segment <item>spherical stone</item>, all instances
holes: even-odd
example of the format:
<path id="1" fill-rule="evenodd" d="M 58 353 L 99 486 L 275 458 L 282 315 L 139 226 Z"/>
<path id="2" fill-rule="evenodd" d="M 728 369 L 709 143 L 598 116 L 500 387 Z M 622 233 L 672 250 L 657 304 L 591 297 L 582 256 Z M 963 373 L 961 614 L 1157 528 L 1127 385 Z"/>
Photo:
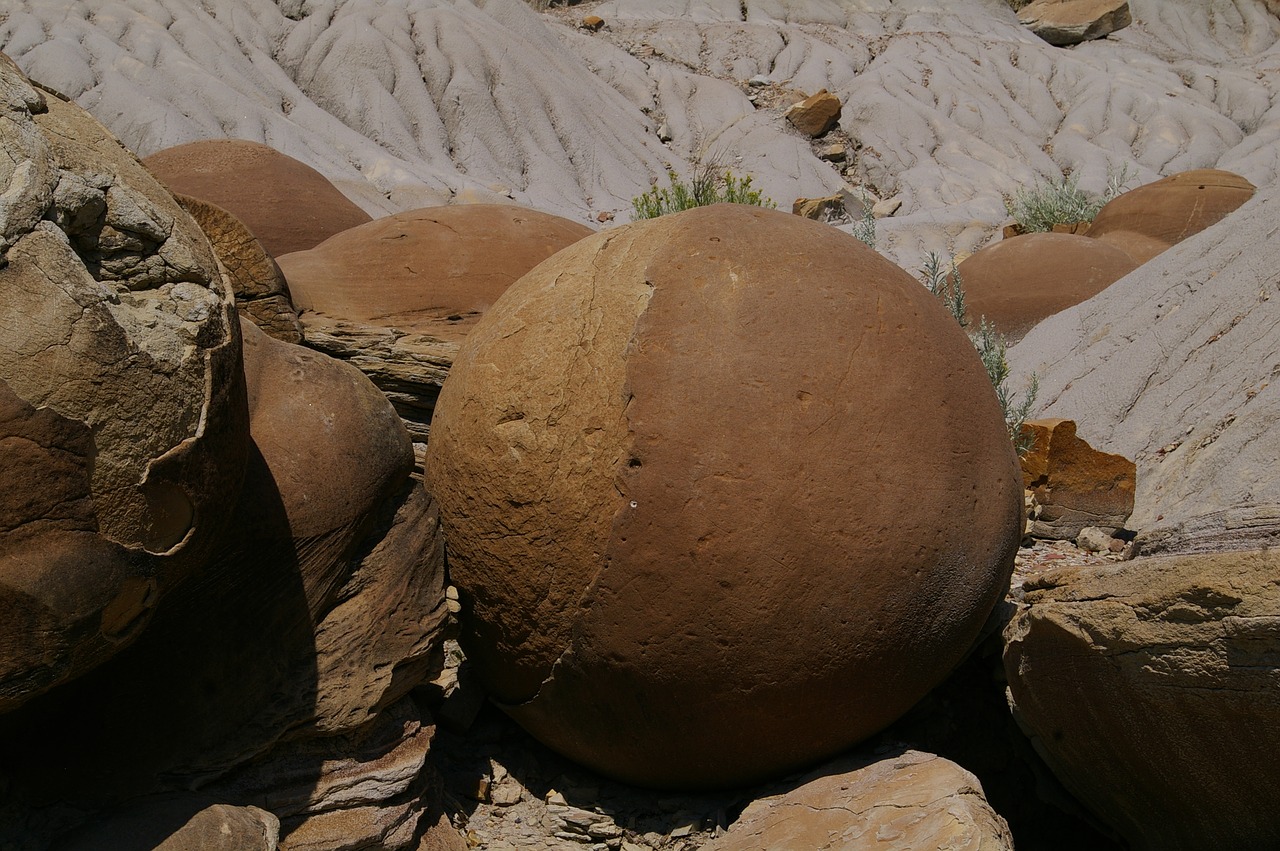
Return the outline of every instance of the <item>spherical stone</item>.
<path id="1" fill-rule="evenodd" d="M 272 256 L 309 249 L 335 233 L 371 221 L 371 217 L 345 196 L 331 182 L 312 167 L 260 143 L 235 139 L 212 139 L 188 143 L 161 150 L 143 159 L 143 164 L 172 191 L 216 204 L 242 220 Z"/>
<path id="2" fill-rule="evenodd" d="M 318 312 L 336 318 L 415 327 L 446 339 L 461 339 L 479 317 L 516 279 L 557 251 L 593 233 L 587 226 L 553 215 L 513 205 L 479 204 L 424 208 L 391 215 L 334 235 L 309 251 L 288 254 L 278 259 L 298 309 Z"/>
<path id="3" fill-rule="evenodd" d="M 994 243 L 964 260 L 958 267 L 966 297 L 967 314 L 975 319 L 983 316 L 1012 342 L 1018 340 L 1043 319 L 1090 298 L 1138 266 L 1125 252 L 1104 242 L 1077 235 L 1058 233 L 1031 233 Z"/>
<path id="4" fill-rule="evenodd" d="M 462 590 L 464 647 L 485 683 L 506 711 L 546 744 L 605 774 L 648 786 L 698 788 L 745 783 L 831 755 L 883 727 L 912 705 L 963 657 L 1007 583 L 1020 534 L 1021 480 L 995 396 L 969 341 L 939 303 L 915 280 L 852 237 L 818 223 L 751 206 L 719 205 L 608 230 L 571 246 L 515 282 L 465 340 L 441 395 L 427 455 L 428 484 L 440 502 L 453 583 Z"/>
<path id="5" fill-rule="evenodd" d="M 1121 194 L 1106 204 L 1095 218 L 1087 233 L 1088 237 L 1106 242 L 1126 252 L 1138 265 L 1143 263 L 1177 243 L 1216 223 L 1252 198 L 1257 188 L 1243 177 L 1227 171 L 1212 169 L 1198 169 L 1172 175 Z"/>

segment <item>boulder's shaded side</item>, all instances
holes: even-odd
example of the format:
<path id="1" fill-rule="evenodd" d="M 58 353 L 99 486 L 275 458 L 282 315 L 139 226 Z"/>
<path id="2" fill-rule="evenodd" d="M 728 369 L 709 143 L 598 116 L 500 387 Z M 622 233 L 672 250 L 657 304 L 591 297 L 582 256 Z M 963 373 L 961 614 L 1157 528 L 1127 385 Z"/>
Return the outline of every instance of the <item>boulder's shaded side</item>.
<path id="1" fill-rule="evenodd" d="M 238 310 L 268 334 L 285 342 L 302 343 L 302 333 L 296 310 L 293 306 L 285 279 L 278 266 L 243 222 L 218 205 L 185 195 L 176 195 L 175 199 L 201 227 L 229 278 Z"/>
<path id="2" fill-rule="evenodd" d="M 989 807 L 977 777 L 954 763 L 934 755 L 911 750 L 879 759 L 844 757 L 802 778 L 792 790 L 753 801 L 724 836 L 702 847 L 706 851 L 852 851 L 876 849 L 887 851 L 914 851 L 945 848 L 960 851 L 1011 851 L 1014 845 L 1006 823 Z"/>
<path id="3" fill-rule="evenodd" d="M 1019 20 L 1045 41 L 1056 46 L 1067 46 L 1104 37 L 1131 24 L 1132 17 L 1127 0 L 1034 0 L 1017 11 Z"/>
<path id="4" fill-rule="evenodd" d="M 239 139 L 209 139 L 183 144 L 153 153 L 142 160 L 146 167 L 174 193 L 191 196 L 226 209 L 243 222 L 273 257 L 313 247 L 335 233 L 369 222 L 371 217 L 348 199 L 317 170 L 263 144 Z"/>
<path id="5" fill-rule="evenodd" d="M 451 579 L 463 590 L 465 648 L 493 693 L 513 716 L 546 743 L 607 774 L 646 785 L 698 787 L 741 783 L 827 756 L 886 725 L 941 679 L 964 655 L 1007 580 L 1020 530 L 1021 481 L 990 385 L 963 333 L 923 287 L 854 238 L 787 213 L 720 204 L 615 229 L 576 243 L 514 284 L 467 338 L 442 393 L 427 456 L 427 480 L 440 502 L 450 553 Z"/>
<path id="6" fill-rule="evenodd" d="M 1136 467 L 1132 461 L 1116 454 L 1099 452 L 1078 436 L 1076 423 L 1070 419 L 1029 420 L 1023 426 L 1023 433 L 1032 437 L 1033 445 L 1021 458 L 1024 487 L 1032 491 L 1038 508 L 1028 530 L 1035 537 L 1074 541 L 1084 527 L 1093 526 L 1112 532 L 1122 528 L 1133 511 Z"/>
<path id="7" fill-rule="evenodd" d="M 1114 566 L 1053 571 L 1026 583 L 1025 605 L 1006 629 L 1005 664 L 1014 712 L 1056 774 L 1087 805 L 1126 838 L 1134 849 L 1266 849 L 1280 845 L 1280 789 L 1273 780 L 1280 738 L 1280 555 L 1268 551 L 1217 554 L 1139 559 Z"/>
<path id="8" fill-rule="evenodd" d="M 1280 462 L 1275 443 L 1270 437 L 1280 423 L 1280 387 L 1272 373 L 1280 358 L 1280 294 L 1270 270 L 1280 267 L 1280 242 L 1272 237 L 1280 224 L 1280 195 L 1270 189 L 1219 223 L 1169 249 L 1089 301 L 1047 319 L 1008 352 L 1012 386 L 1021 388 L 1032 371 L 1040 377 L 1040 417 L 1069 418 L 1082 424 L 1093 447 L 1133 459 L 1137 467 L 1134 510 L 1129 522 L 1145 553 L 1268 546 L 1280 535 L 1280 481 L 1272 473 Z"/>
<path id="9" fill-rule="evenodd" d="M 1198 169 L 1172 175 L 1121 194 L 1106 204 L 1096 217 L 1087 234 L 1089 238 L 1108 243 L 1126 253 L 1139 265 L 1174 245 L 1216 223 L 1248 201 L 1257 189 L 1253 184 L 1239 175 L 1216 169 Z"/>
<path id="10" fill-rule="evenodd" d="M 996 242 L 965 259 L 958 266 L 966 296 L 966 310 L 970 317 L 987 319 L 1011 342 L 1015 342 L 1043 319 L 1092 297 L 1136 268 L 1137 264 L 1118 248 L 1083 236 L 1061 233 L 1032 233 Z"/>
<path id="11" fill-rule="evenodd" d="M 280 821 L 275 815 L 258 807 L 210 803 L 198 796 L 180 796 L 141 802 L 109 818 L 77 831 L 59 842 L 58 851 L 277 851 L 279 845 Z"/>
<path id="12" fill-rule="evenodd" d="M 589 227 L 563 218 L 513 205 L 479 204 L 425 208 L 391 215 L 337 234 L 310 250 L 281 257 L 279 261 L 299 310 L 321 313 L 332 318 L 385 326 L 405 326 L 446 339 L 460 340 L 479 317 L 520 276 L 557 251 L 593 233 Z"/>
<path id="13" fill-rule="evenodd" d="M 34 88 L 8 59 L 0 55 L 0 100 L 7 118 L 0 127 L 0 183 L 7 187 L 0 199 L 0 496 L 0 713 L 102 662 L 138 636 L 161 597 L 205 559 L 225 528 L 243 472 L 248 444 L 247 412 L 230 291 L 202 232 L 106 129 L 77 106 Z"/>

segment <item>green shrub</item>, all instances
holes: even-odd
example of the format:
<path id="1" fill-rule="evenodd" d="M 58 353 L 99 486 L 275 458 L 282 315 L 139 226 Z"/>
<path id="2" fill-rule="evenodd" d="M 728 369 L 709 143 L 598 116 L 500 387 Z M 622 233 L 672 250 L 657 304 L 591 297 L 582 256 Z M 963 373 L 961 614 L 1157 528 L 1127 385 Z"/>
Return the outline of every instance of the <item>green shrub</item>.
<path id="1" fill-rule="evenodd" d="M 752 186 L 752 178 L 748 176 L 740 178 L 727 169 L 722 171 L 716 163 L 696 164 L 691 180 L 683 182 L 673 170 L 668 172 L 671 186 L 663 188 L 655 187 L 632 199 L 633 219 L 648 219 L 697 207 L 720 203 L 744 204 L 774 209 L 777 205 Z"/>
<path id="2" fill-rule="evenodd" d="M 1071 175 L 1055 181 L 1039 182 L 1032 188 L 1018 190 L 1011 201 L 1006 200 L 1006 210 L 1019 224 L 1025 232 L 1051 232 L 1055 224 L 1070 224 L 1078 222 L 1091 222 L 1105 204 L 1124 191 L 1131 177 L 1126 164 L 1118 173 L 1108 170 L 1108 187 L 1101 196 L 1078 189 L 1078 175 Z"/>

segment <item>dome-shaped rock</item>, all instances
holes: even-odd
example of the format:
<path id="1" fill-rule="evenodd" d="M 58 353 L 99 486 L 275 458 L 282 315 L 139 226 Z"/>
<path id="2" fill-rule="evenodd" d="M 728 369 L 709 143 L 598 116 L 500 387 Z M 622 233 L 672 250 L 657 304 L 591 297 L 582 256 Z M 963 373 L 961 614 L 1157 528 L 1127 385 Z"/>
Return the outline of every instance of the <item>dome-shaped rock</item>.
<path id="1" fill-rule="evenodd" d="M 886 725 L 941 680 L 964 655 L 1007 582 L 1020 532 L 1021 479 L 994 394 L 969 342 L 934 298 L 909 276 L 852 237 L 809 220 L 747 206 L 718 205 L 625 226 L 586 238 L 516 281 L 465 340 L 441 396 L 427 456 L 428 482 L 440 501 L 453 582 L 462 590 L 465 648 L 494 697 L 526 728 L 552 747 L 604 773 L 644 785 L 690 788 L 740 784 L 831 755 Z"/>
<path id="2" fill-rule="evenodd" d="M 203 234 L 167 193 L 103 126 L 74 104 L 33 87 L 7 58 L 0 56 L 0 97 L 8 120 L 0 124 L 0 184 L 7 187 L 0 200 L 0 489 L 0 713 L 99 664 L 136 638 L 159 598 L 205 558 L 228 521 L 248 449 L 247 411 L 230 290 Z"/>
<path id="3" fill-rule="evenodd" d="M 223 207 L 245 223 L 272 256 L 309 249 L 335 233 L 370 221 L 371 217 L 340 192 L 328 179 L 310 166 L 260 143 L 234 139 L 213 139 L 188 143 L 158 151 L 142 160 L 148 169 L 173 192 L 191 196 Z"/>
<path id="4" fill-rule="evenodd" d="M 1243 177 L 1230 172 L 1214 169 L 1198 169 L 1172 175 L 1121 194 L 1106 204 L 1098 213 L 1088 231 L 1088 237 L 1108 243 L 1124 251 L 1138 264 L 1144 263 L 1178 242 L 1216 223 L 1249 200 L 1257 188 Z"/>
<path id="5" fill-rule="evenodd" d="M 966 298 L 966 311 L 971 318 L 984 317 L 1011 341 L 1015 341 L 1045 318 L 1090 298 L 1136 268 L 1137 263 L 1120 249 L 1088 237 L 1062 233 L 1032 233 L 997 242 L 963 260 L 958 267 Z"/>
<path id="6" fill-rule="evenodd" d="M 519 277 L 552 254 L 592 233 L 589 227 L 560 217 L 512 205 L 481 204 L 424 208 L 384 217 L 334 236 L 311 250 L 279 258 L 298 309 L 379 325 L 406 324 L 448 339 L 460 339 L 482 313 Z"/>

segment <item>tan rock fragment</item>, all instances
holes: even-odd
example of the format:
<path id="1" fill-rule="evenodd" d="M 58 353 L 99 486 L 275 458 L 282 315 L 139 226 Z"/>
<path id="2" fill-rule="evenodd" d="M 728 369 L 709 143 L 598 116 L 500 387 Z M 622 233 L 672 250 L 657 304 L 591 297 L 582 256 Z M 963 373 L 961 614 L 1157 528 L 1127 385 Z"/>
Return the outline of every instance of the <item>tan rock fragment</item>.
<path id="1" fill-rule="evenodd" d="M 842 105 L 839 97 L 823 89 L 800 102 L 791 106 L 783 116 L 800 131 L 814 138 L 824 135 L 836 125 L 840 117 Z"/>
<path id="2" fill-rule="evenodd" d="M 1071 45 L 1103 37 L 1132 23 L 1132 18 L 1127 0 L 1035 0 L 1018 11 L 1018 18 L 1036 34 L 1051 44 L 1061 46 Z"/>
<path id="3" fill-rule="evenodd" d="M 1040 513 L 1030 523 L 1029 533 L 1037 537 L 1074 541 L 1085 527 L 1099 527 L 1111 532 L 1123 527 L 1133 510 L 1136 470 L 1134 462 L 1122 456 L 1096 450 L 1076 435 L 1076 422 L 1066 419 L 1029 420 L 1024 426 L 1024 432 L 1034 436 L 1034 447 L 1021 458 L 1024 486 L 1033 492 Z"/>

